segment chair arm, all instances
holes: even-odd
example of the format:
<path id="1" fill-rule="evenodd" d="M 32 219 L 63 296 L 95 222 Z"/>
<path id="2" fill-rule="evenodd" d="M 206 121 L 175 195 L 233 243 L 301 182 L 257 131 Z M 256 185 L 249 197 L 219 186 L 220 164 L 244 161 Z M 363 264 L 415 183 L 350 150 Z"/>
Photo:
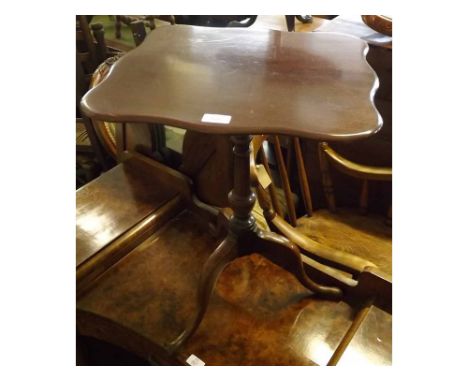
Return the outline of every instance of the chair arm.
<path id="1" fill-rule="evenodd" d="M 331 161 L 332 164 L 340 171 L 349 175 L 357 178 L 371 180 L 388 181 L 392 181 L 392 169 L 387 167 L 377 167 L 364 165 L 353 162 L 345 158 L 332 149 L 327 143 L 323 142 L 319 144 L 319 149 L 323 151 Z"/>

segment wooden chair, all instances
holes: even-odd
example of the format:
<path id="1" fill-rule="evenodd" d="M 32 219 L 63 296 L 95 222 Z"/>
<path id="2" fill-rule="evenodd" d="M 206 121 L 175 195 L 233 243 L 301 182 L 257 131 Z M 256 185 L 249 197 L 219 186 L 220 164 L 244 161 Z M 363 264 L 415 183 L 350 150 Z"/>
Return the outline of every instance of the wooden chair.
<path id="1" fill-rule="evenodd" d="M 111 57 L 115 56 L 118 52 L 108 48 L 105 42 L 104 35 L 104 30 L 102 24 L 97 23 L 89 26 L 89 17 L 82 15 L 76 17 L 76 80 L 77 84 L 76 91 L 76 105 L 77 147 L 77 154 L 94 155 L 101 169 L 105 171 L 112 167 L 115 163 L 113 155 L 110 155 L 108 148 L 104 143 L 102 137 L 89 118 L 80 114 L 79 103 L 82 97 L 90 87 L 95 71 L 101 63 Z"/>
<path id="2" fill-rule="evenodd" d="M 305 215 L 299 218 L 293 200 L 290 181 L 292 169 L 288 171 L 279 137 L 272 136 L 275 160 L 277 164 L 280 182 L 285 195 L 287 208 L 285 214 L 279 204 L 276 186 L 272 180 L 273 176 L 263 145 L 265 136 L 257 136 L 253 141 L 253 155 L 251 159 L 252 179 L 257 191 L 259 201 L 267 221 L 272 229 L 286 236 L 315 261 L 304 260 L 313 266 L 318 265 L 316 261 L 345 272 L 355 278 L 368 267 L 378 268 L 386 278 L 391 279 L 391 206 L 387 218 L 367 213 L 370 181 L 390 182 L 392 177 L 392 169 L 366 166 L 352 162 L 341 156 L 326 143 L 319 143 L 319 157 L 323 183 L 328 209 L 313 210 L 312 196 L 304 163 L 300 139 L 293 136 L 289 154 L 294 153 L 302 198 L 304 205 Z M 337 208 L 333 188 L 330 163 L 336 170 L 363 181 L 358 210 L 350 208 Z M 335 276 L 340 274 L 331 271 Z M 259 165 L 254 161 L 258 159 Z"/>
<path id="3" fill-rule="evenodd" d="M 122 158 L 122 154 L 127 150 L 136 151 L 146 156 L 161 162 L 166 162 L 173 156 L 165 146 L 164 126 L 152 124 L 121 123 L 117 123 L 87 119 L 90 132 L 89 136 L 93 136 L 97 141 L 96 145 L 100 147 L 103 152 L 102 157 L 109 157 L 116 162 L 120 162 Z M 89 89 L 93 88 L 105 80 L 114 64 L 125 54 L 120 53 L 110 57 L 100 64 L 91 76 L 89 84 Z M 140 26 L 139 21 L 135 25 Z"/>

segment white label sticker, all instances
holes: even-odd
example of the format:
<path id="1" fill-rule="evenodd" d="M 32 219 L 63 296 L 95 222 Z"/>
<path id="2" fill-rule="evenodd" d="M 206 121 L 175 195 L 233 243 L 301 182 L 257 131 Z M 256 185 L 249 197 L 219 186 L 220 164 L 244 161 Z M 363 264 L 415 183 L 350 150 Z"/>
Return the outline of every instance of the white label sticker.
<path id="1" fill-rule="evenodd" d="M 204 366 L 205 364 L 205 362 L 204 362 L 196 356 L 192 354 L 192 355 L 189 356 L 186 361 L 189 365 L 194 366 Z"/>
<path id="2" fill-rule="evenodd" d="M 268 173 L 265 168 L 262 164 L 256 166 L 257 171 L 258 179 L 262 188 L 266 190 L 272 183 L 271 179 Z"/>
<path id="3" fill-rule="evenodd" d="M 205 113 L 200 121 L 204 122 L 213 123 L 225 124 L 229 124 L 231 120 L 231 116 L 229 115 L 215 114 L 211 114 Z"/>

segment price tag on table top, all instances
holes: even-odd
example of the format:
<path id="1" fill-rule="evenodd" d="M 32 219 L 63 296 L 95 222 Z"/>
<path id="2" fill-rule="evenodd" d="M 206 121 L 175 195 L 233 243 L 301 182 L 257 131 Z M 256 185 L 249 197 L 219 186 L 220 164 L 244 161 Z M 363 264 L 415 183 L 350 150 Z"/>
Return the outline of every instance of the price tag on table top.
<path id="1" fill-rule="evenodd" d="M 213 114 L 205 113 L 200 121 L 205 122 L 212 123 L 225 124 L 229 124 L 231 120 L 231 115 Z"/>
<path id="2" fill-rule="evenodd" d="M 196 356 L 193 354 L 189 356 L 186 361 L 190 366 L 205 366 L 205 362 L 204 362 Z"/>

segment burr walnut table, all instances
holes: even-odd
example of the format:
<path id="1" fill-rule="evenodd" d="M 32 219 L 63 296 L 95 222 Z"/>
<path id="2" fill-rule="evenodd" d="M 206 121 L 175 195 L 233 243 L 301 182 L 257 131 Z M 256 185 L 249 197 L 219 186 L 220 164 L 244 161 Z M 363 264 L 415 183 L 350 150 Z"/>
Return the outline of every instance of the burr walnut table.
<path id="1" fill-rule="evenodd" d="M 257 253 L 294 275 L 301 284 L 316 295 L 334 299 L 340 298 L 343 292 L 336 287 L 320 285 L 309 278 L 305 272 L 298 249 L 284 237 L 258 229 L 251 212 L 255 201 L 255 195 L 250 188 L 249 161 L 251 134 L 285 134 L 330 141 L 348 141 L 369 136 L 377 132 L 383 123 L 373 103 L 373 96 L 378 84 L 377 77 L 365 60 L 367 44 L 359 39 L 339 34 L 325 33 L 295 34 L 286 32 L 173 26 L 160 28 L 152 32 L 140 46 L 123 57 L 116 63 L 107 79 L 86 94 L 81 103 L 83 113 L 94 119 L 115 122 L 141 122 L 167 124 L 206 133 L 225 134 L 232 136 L 235 162 L 234 187 L 228 198 L 234 214 L 229 222 L 227 236 L 214 250 L 202 266 L 198 292 L 197 310 L 194 320 L 178 337 L 167 341 L 166 349 L 174 353 L 193 335 L 201 322 L 217 279 L 227 264 L 242 256 Z"/>

